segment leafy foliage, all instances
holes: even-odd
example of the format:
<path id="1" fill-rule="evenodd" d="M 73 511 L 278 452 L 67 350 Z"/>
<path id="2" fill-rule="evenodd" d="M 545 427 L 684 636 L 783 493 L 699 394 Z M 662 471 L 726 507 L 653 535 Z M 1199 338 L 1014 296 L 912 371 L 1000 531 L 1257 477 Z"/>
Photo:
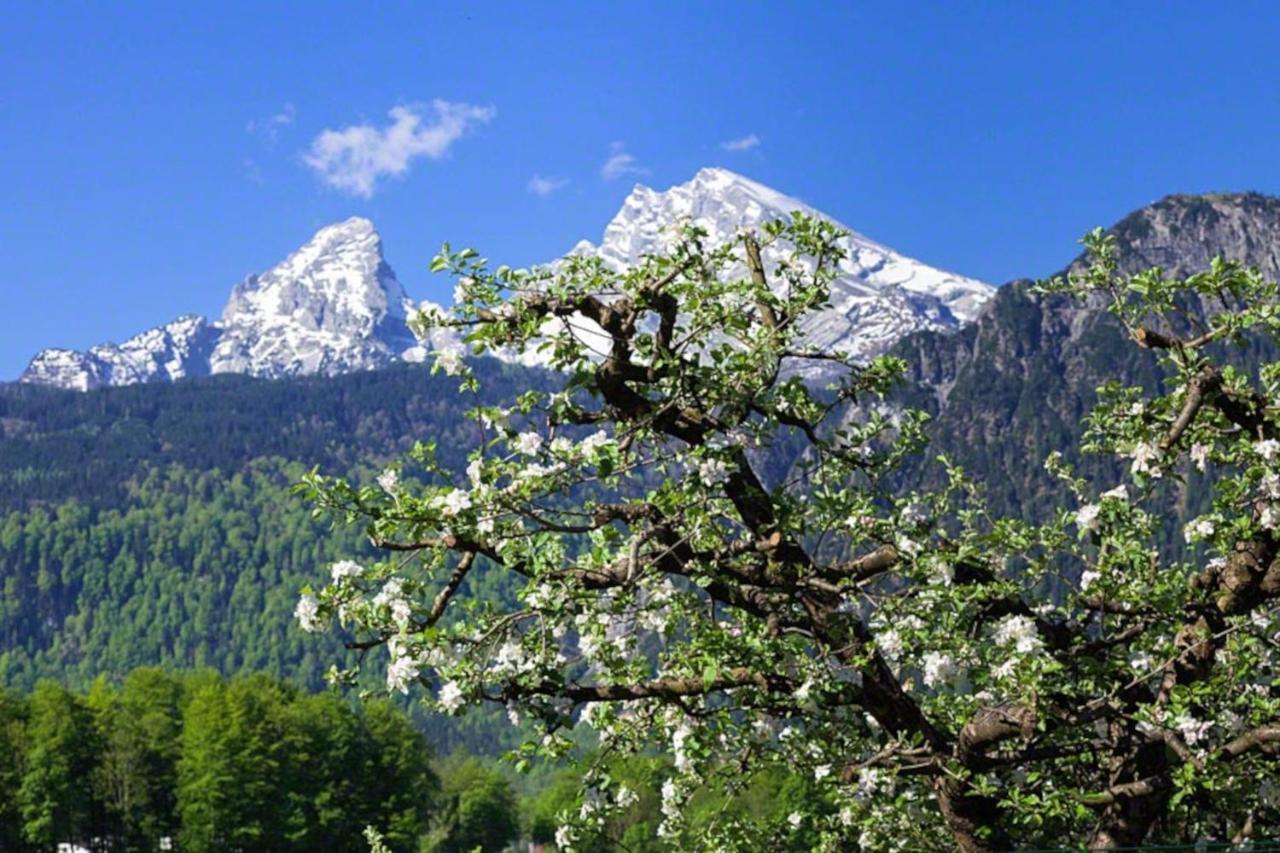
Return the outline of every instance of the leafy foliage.
<path id="1" fill-rule="evenodd" d="M 344 520 L 360 520 L 389 559 L 335 564 L 325 589 L 304 591 L 295 615 L 310 632 L 342 626 L 358 649 L 388 648 L 387 688 L 429 687 L 429 704 L 447 713 L 494 703 L 542 728 L 515 756 L 559 758 L 575 748 L 564 731 L 580 721 L 596 730 L 603 755 L 641 754 L 655 743 L 669 745 L 673 770 L 661 785 L 659 837 L 677 848 L 759 849 L 760 843 L 820 849 L 953 846 L 963 850 L 1069 842 L 1103 847 L 1207 837 L 1240 840 L 1273 831 L 1280 816 L 1268 759 L 1280 743 L 1274 635 L 1280 610 L 1280 431 L 1275 412 L 1280 366 L 1252 376 L 1216 361 L 1210 344 L 1280 331 L 1276 285 L 1226 261 L 1186 281 L 1120 272 L 1111 240 L 1091 236 L 1092 266 L 1044 289 L 1106 303 L 1135 345 L 1155 350 L 1164 376 L 1157 393 L 1111 385 L 1090 417 L 1083 450 L 1126 460 L 1128 483 L 1090 483 L 1057 454 L 1047 460 L 1061 509 L 1038 522 L 992 513 L 979 486 L 945 457 L 938 486 L 926 491 L 901 491 L 900 464 L 922 450 L 922 414 L 878 404 L 906 367 L 894 357 L 857 365 L 846 354 L 808 352 L 801 337 L 805 316 L 823 304 L 837 252 L 832 228 L 799 215 L 727 246 L 708 247 L 696 226 L 672 235 L 669 251 L 620 274 L 581 257 L 552 270 L 492 269 L 473 252 L 444 250 L 435 265 L 458 277 L 462 302 L 453 315 L 418 320 L 467 328 L 472 349 L 540 347 L 566 376 L 560 392 L 527 391 L 502 408 L 483 403 L 472 412 L 485 437 L 463 472 L 419 451 L 412 458 L 433 474 L 424 486 L 385 480 L 375 487 L 311 476 L 312 499 Z M 636 795 L 603 759 L 586 767 L 578 801 L 557 811 L 556 845 L 587 848 Z M 771 770 L 787 781 L 776 796 L 795 810 L 770 822 L 728 809 L 695 826 L 689 804 L 708 791 L 731 795 Z M 1156 487 L 1196 469 L 1213 509 L 1183 528 Z M 807 446 L 789 481 L 767 484 L 749 452 L 798 433 Z M 475 597 L 462 583 L 486 562 L 510 574 L 520 588 L 516 599 Z M 833 384 L 819 393 L 788 368 L 800 360 L 829 362 Z M 760 262 L 758 239 L 781 241 L 795 252 L 772 271 Z M 456 354 L 438 362 L 470 391 L 483 385 Z M 1188 294 L 1217 306 L 1205 322 L 1182 308 Z M 1180 557 L 1161 550 L 1172 526 L 1192 549 Z"/>

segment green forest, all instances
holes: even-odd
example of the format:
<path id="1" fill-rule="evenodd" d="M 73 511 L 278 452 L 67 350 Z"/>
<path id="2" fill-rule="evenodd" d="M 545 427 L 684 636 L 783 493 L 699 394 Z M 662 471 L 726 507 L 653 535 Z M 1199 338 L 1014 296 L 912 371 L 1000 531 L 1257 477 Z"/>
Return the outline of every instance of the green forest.
<path id="1" fill-rule="evenodd" d="M 441 787 L 427 742 L 401 711 L 384 701 L 370 701 L 357 710 L 333 694 L 310 694 L 262 674 L 228 680 L 207 669 L 180 675 L 158 668 L 140 668 L 129 673 L 118 686 L 100 677 L 83 694 L 42 679 L 28 695 L 10 691 L 0 694 L 0 850 L 47 850 L 59 842 L 74 842 L 94 850 L 180 849 L 195 851 L 248 850 L 366 850 L 365 827 L 377 826 L 392 850 L 415 850 L 441 806 Z"/>

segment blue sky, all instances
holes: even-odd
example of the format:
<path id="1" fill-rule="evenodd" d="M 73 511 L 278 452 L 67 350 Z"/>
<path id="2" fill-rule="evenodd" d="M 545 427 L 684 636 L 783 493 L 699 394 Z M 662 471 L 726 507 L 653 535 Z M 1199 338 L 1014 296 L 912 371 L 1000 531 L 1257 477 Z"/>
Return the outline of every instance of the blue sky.
<path id="1" fill-rule="evenodd" d="M 217 314 L 236 280 L 272 265 L 324 224 L 358 213 L 377 222 L 390 260 L 413 296 L 441 298 L 448 290 L 424 271 L 441 240 L 475 246 L 495 260 L 520 265 L 550 259 L 583 237 L 596 239 L 635 181 L 662 188 L 687 180 L 701 165 L 724 165 L 809 202 L 869 236 L 933 265 L 996 283 L 1052 272 L 1073 255 L 1079 234 L 1170 192 L 1249 189 L 1280 194 L 1280 14 L 1267 4 L 1117 3 L 811 4 L 353 4 L 276 4 L 10 3 L 0 42 L 0 379 L 14 378 L 38 349 L 119 340 L 183 313 Z"/>

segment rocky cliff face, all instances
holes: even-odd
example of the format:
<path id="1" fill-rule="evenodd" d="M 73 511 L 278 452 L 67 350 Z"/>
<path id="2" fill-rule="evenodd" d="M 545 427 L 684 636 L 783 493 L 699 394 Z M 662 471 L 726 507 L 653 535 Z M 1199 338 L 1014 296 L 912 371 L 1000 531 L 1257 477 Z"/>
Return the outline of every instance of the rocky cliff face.
<path id="1" fill-rule="evenodd" d="M 1095 389 L 1109 378 L 1154 390 L 1164 379 L 1154 357 L 1128 341 L 1117 324 L 1097 305 L 1079 306 L 1064 298 L 1033 295 L 1030 281 L 1015 281 L 1000 288 L 975 323 L 950 336 L 925 332 L 907 337 L 892 350 L 911 364 L 911 381 L 901 400 L 931 410 L 935 418 L 931 427 L 934 449 L 951 455 L 986 482 L 999 508 L 1031 516 L 1053 507 L 1057 497 L 1040 465 L 1051 450 L 1072 453 L 1083 431 L 1081 420 L 1096 402 Z M 1122 270 L 1132 274 L 1157 264 L 1173 275 L 1183 276 L 1202 270 L 1218 255 L 1258 267 L 1265 276 L 1280 279 L 1280 200 L 1255 194 L 1216 194 L 1200 196 L 1172 195 L 1125 217 L 1111 229 L 1117 239 Z M 1084 473 L 1102 479 L 1120 476 L 1114 460 L 1090 457 L 1080 460 Z M 1259 340 L 1238 358 L 1247 365 L 1275 355 L 1271 344 Z M 1084 263 L 1078 257 L 1068 268 Z"/>

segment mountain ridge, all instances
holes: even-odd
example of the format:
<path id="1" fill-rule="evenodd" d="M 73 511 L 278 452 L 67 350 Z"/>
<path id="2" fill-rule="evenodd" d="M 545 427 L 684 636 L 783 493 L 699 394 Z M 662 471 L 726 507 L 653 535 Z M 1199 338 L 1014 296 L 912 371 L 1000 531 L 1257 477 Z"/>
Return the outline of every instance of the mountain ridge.
<path id="1" fill-rule="evenodd" d="M 171 381 L 204 374 L 241 373 L 258 376 L 329 375 L 382 367 L 397 361 L 423 361 L 435 349 L 460 345 L 458 336 L 446 330 L 434 331 L 428 340 L 417 340 L 407 328 L 407 317 L 418 307 L 408 297 L 383 255 L 381 238 L 369 219 L 355 217 L 321 228 L 310 240 L 270 270 L 249 276 L 234 286 L 218 321 L 188 315 L 117 344 L 101 344 L 84 352 L 52 348 L 38 353 L 18 381 L 83 391 L 105 386 Z M 841 347 L 863 358 L 881 353 L 904 335 L 923 329 L 952 331 L 971 321 L 994 290 L 988 284 L 929 267 L 851 230 L 841 244 L 848 254 L 832 287 L 833 307 L 810 321 L 805 330 L 812 344 L 826 348 Z M 604 231 L 600 245 L 581 240 L 570 253 L 595 253 L 617 270 L 637 262 L 642 254 L 660 251 L 671 224 L 690 220 L 708 229 L 714 242 L 733 239 L 738 230 L 798 211 L 831 219 L 804 202 L 722 168 L 703 168 L 690 181 L 661 191 L 637 184 Z M 766 247 L 766 264 L 777 263 L 785 247 Z"/>

